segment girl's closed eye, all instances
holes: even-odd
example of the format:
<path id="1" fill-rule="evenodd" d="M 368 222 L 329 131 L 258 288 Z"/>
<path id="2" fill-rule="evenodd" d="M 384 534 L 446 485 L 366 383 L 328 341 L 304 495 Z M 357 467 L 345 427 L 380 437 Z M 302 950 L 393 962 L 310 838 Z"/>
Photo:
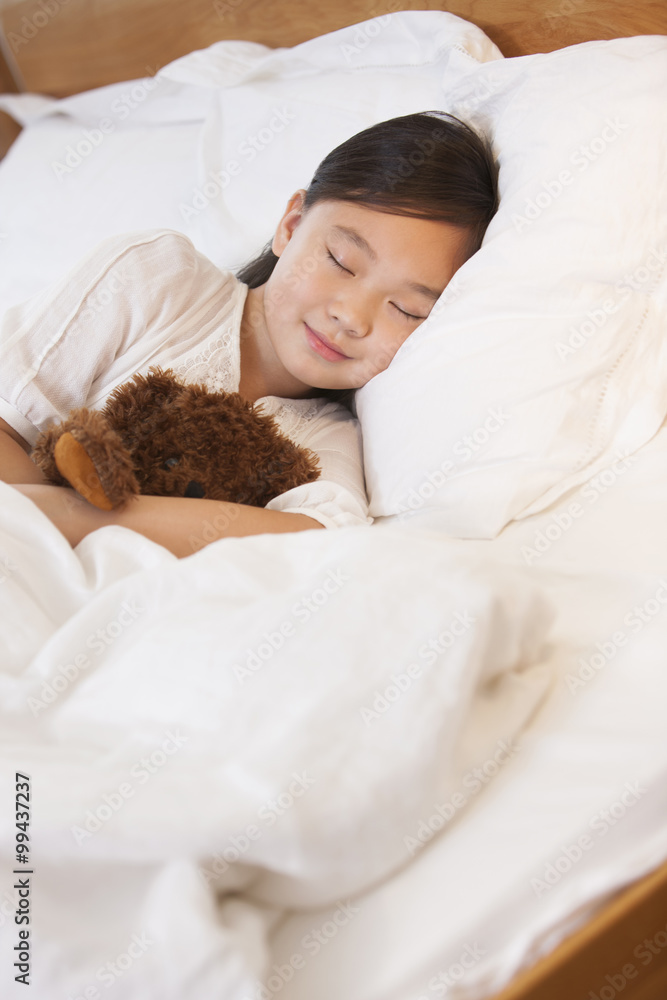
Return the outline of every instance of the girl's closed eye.
<path id="1" fill-rule="evenodd" d="M 408 319 L 418 320 L 420 321 L 426 319 L 427 317 L 415 315 L 408 312 L 404 310 L 399 306 L 394 303 L 391 304 L 405 317 Z"/>
<path id="2" fill-rule="evenodd" d="M 354 273 L 345 267 L 341 263 L 331 252 L 327 247 L 326 252 L 328 257 L 333 263 L 339 269 L 347 273 L 352 274 Z"/>
<path id="3" fill-rule="evenodd" d="M 326 251 L 328 259 L 339 269 L 344 272 L 353 275 L 352 271 L 344 266 L 333 254 L 327 246 Z M 395 309 L 403 316 L 407 319 L 421 321 L 428 317 L 413 314 L 403 309 L 394 303 L 392 303 Z"/>

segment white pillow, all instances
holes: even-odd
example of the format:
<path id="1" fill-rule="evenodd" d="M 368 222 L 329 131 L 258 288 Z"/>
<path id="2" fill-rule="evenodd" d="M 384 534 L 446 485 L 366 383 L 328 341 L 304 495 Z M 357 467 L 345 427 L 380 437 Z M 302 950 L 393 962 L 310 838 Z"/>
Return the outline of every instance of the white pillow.
<path id="1" fill-rule="evenodd" d="M 291 193 L 308 183 L 320 160 L 340 142 L 375 122 L 405 113 L 437 107 L 443 103 L 442 80 L 458 81 L 483 61 L 503 59 L 500 51 L 476 25 L 443 11 L 407 11 L 379 16 L 288 48 L 274 50 L 250 41 L 224 41 L 184 56 L 143 79 L 110 85 L 60 100 L 25 94 L 0 96 L 0 106 L 27 126 L 0 166 L 0 310 L 35 293 L 57 279 L 98 242 L 117 233 L 145 228 L 172 228 L 184 232 L 217 266 L 233 269 L 258 252 L 272 235 Z M 238 167 L 232 175 L 228 168 L 233 160 Z"/>
<path id="2" fill-rule="evenodd" d="M 181 227 L 210 258 L 219 263 L 221 236 L 227 248 L 225 266 L 236 267 L 255 254 L 269 241 L 293 191 L 308 185 L 317 166 L 330 151 L 351 136 L 377 122 L 408 113 L 438 108 L 444 101 L 443 79 L 458 82 L 483 62 L 502 60 L 502 53 L 480 28 L 450 13 L 439 11 L 406 11 L 383 15 L 309 40 L 291 48 L 273 50 L 251 42 L 221 42 L 178 59 L 157 73 L 158 79 L 211 89 L 214 97 L 204 128 L 199 151 L 198 182 L 191 198 L 181 205 Z"/>
<path id="3" fill-rule="evenodd" d="M 492 538 L 511 520 L 543 509 L 568 490 L 641 446 L 654 435 L 667 413 L 667 115 L 667 37 L 645 36 L 582 44 L 551 53 L 494 61 L 477 67 L 447 90 L 446 110 L 465 118 L 491 136 L 500 166 L 501 203 L 480 251 L 459 270 L 429 317 L 403 345 L 389 367 L 356 393 L 356 405 L 363 432 L 366 476 L 372 515 L 410 517 L 423 508 L 437 508 L 439 527 L 458 537 Z"/>

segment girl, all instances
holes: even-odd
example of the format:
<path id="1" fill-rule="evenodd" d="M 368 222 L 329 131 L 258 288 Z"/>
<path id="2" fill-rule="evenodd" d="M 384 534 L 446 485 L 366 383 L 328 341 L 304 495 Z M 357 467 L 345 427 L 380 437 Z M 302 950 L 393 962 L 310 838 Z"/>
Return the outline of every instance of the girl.
<path id="1" fill-rule="evenodd" d="M 354 391 L 388 366 L 400 346 L 427 316 L 459 266 L 477 250 L 497 204 L 497 171 L 489 145 L 464 123 L 442 112 L 424 112 L 400 117 L 371 126 L 340 145 L 321 162 L 308 188 L 292 195 L 270 243 L 258 257 L 235 274 L 217 269 L 184 235 L 167 229 L 108 238 L 50 290 L 6 312 L 0 336 L 0 476 L 34 501 L 74 545 L 93 530 L 111 523 L 129 527 L 184 557 L 215 538 L 369 523 L 358 423 L 346 405 Z M 68 489 L 47 485 L 28 454 L 40 430 L 78 406 L 101 407 L 113 388 L 153 365 L 170 368 L 190 382 L 204 382 L 214 390 L 236 391 L 274 415 L 287 436 L 318 453 L 323 474 L 318 481 L 289 491 L 261 508 L 202 499 L 140 496 L 120 511 L 102 512 Z"/>

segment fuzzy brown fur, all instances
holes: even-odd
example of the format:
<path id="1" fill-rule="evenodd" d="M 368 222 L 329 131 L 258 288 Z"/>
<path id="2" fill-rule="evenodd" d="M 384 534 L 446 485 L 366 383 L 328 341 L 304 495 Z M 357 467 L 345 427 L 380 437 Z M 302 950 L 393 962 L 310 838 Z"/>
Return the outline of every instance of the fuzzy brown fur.
<path id="1" fill-rule="evenodd" d="M 184 385 L 170 372 L 153 367 L 147 375 L 138 375 L 112 392 L 102 411 L 73 410 L 66 421 L 42 433 L 31 455 L 52 484 L 69 486 L 68 470 L 54 456 L 59 438 L 68 432 L 83 446 L 91 463 L 91 472 L 85 477 L 92 490 L 88 495 L 84 486 L 79 491 L 98 506 L 93 480 L 98 477 L 109 507 L 121 507 L 131 495 L 197 496 L 263 507 L 274 497 L 298 485 L 316 480 L 321 474 L 315 453 L 298 446 L 281 433 L 274 419 L 236 393 L 212 393 L 201 385 Z"/>

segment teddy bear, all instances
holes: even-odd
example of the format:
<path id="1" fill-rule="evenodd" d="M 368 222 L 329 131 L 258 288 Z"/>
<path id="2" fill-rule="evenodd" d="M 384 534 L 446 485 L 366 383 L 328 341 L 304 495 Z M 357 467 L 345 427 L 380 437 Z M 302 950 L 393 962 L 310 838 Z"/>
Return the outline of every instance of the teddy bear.
<path id="1" fill-rule="evenodd" d="M 107 511 L 121 507 L 134 495 L 201 497 L 264 507 L 271 499 L 296 486 L 315 481 L 321 473 L 316 454 L 292 442 L 279 429 L 273 417 L 261 412 L 262 407 L 245 400 L 239 393 L 211 392 L 203 385 L 182 383 L 171 371 L 155 367 L 114 389 L 102 410 L 82 408 L 71 411 L 67 419 L 40 434 L 31 456 L 53 485 L 70 486 L 96 506 Z"/>

